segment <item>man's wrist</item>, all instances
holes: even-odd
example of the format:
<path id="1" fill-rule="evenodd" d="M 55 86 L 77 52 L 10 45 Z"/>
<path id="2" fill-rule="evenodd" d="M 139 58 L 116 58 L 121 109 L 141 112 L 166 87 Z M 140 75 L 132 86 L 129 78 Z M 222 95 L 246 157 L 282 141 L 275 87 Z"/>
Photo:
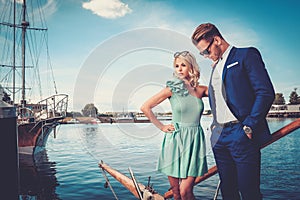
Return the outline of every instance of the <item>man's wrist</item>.
<path id="1" fill-rule="evenodd" d="M 251 127 L 244 125 L 243 129 L 246 134 L 252 134 L 252 130 Z"/>

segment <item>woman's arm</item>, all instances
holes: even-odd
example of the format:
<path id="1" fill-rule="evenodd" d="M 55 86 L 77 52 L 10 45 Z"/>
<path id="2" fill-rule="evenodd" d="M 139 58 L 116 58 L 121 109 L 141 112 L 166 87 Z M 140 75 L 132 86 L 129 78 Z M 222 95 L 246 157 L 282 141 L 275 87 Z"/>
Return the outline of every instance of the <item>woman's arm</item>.
<path id="1" fill-rule="evenodd" d="M 156 127 L 165 132 L 170 132 L 174 130 L 174 127 L 171 125 L 165 125 L 159 121 L 151 109 L 158 105 L 166 99 L 170 97 L 172 94 L 171 90 L 168 87 L 163 89 L 160 92 L 153 96 L 149 99 L 142 105 L 140 109 L 145 115 Z"/>
<path id="2" fill-rule="evenodd" d="M 208 97 L 208 87 L 203 85 L 199 85 L 198 88 L 199 88 L 198 93 L 198 95 L 197 96 L 201 98 L 204 97 Z"/>
<path id="3" fill-rule="evenodd" d="M 204 92 L 203 93 L 203 97 L 208 97 L 208 87 L 207 86 L 203 86 Z"/>

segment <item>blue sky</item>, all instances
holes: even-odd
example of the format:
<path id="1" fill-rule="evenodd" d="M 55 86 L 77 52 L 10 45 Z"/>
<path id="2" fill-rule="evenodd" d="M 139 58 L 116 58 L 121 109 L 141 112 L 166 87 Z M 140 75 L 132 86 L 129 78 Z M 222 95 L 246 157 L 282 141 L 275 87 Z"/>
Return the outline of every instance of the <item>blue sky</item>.
<path id="1" fill-rule="evenodd" d="M 231 44 L 238 47 L 253 46 L 260 50 L 276 91 L 284 94 L 285 100 L 289 101 L 289 95 L 294 88 L 298 88 L 298 95 L 300 90 L 299 68 L 298 64 L 300 27 L 298 25 L 300 2 L 296 0 L 277 1 L 273 0 L 251 0 L 242 1 L 234 0 L 222 1 L 212 0 L 208 1 L 196 0 L 190 1 L 168 0 L 87 0 L 83 1 L 79 0 L 45 0 L 44 4 L 48 6 L 45 12 L 47 25 L 49 29 L 49 48 L 56 81 L 59 93 L 68 93 L 71 99 L 70 110 L 81 110 L 86 103 L 94 103 L 100 112 L 123 110 L 138 110 L 141 103 L 163 87 L 166 80 L 171 77 L 172 69 L 172 56 L 175 51 L 188 50 L 195 54 L 201 70 L 200 84 L 207 85 L 210 74 L 210 61 L 200 57 L 197 51 L 189 39 L 194 30 L 200 23 L 209 22 L 215 23 L 227 41 Z M 170 108 L 166 103 L 157 111 L 166 111 Z"/>

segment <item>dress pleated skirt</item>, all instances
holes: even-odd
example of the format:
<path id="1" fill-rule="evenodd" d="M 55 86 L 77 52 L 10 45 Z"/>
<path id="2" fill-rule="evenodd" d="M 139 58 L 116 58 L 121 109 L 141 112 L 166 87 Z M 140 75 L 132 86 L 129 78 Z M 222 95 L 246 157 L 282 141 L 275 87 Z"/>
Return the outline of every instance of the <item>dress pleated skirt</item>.
<path id="1" fill-rule="evenodd" d="M 204 175 L 208 171 L 207 167 L 206 150 L 204 133 L 201 126 L 198 124 L 192 124 L 188 123 L 182 124 L 176 123 L 174 124 L 175 130 L 173 133 L 165 133 L 158 162 L 157 170 L 169 176 L 180 178 L 186 178 L 189 176 L 195 177 Z"/>

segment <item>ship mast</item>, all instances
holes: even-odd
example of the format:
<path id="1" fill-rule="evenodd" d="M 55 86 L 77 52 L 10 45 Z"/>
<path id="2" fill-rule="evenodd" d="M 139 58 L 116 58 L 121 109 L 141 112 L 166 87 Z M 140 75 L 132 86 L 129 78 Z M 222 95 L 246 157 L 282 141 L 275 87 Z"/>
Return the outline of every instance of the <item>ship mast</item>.
<path id="1" fill-rule="evenodd" d="M 15 87 L 15 79 L 16 65 L 16 61 L 15 57 L 16 53 L 16 0 L 14 0 L 13 21 L 13 88 L 12 86 L 13 93 L 12 91 L 13 97 L 13 106 L 15 102 L 15 92 L 16 94 Z"/>
<path id="2" fill-rule="evenodd" d="M 22 11 L 22 21 L 21 25 L 22 29 L 22 95 L 21 104 L 23 108 L 26 106 L 25 93 L 25 66 L 26 68 L 25 61 L 25 46 L 26 32 L 28 25 L 29 27 L 29 22 L 26 21 L 26 0 L 23 0 Z"/>
<path id="3" fill-rule="evenodd" d="M 17 23 L 18 1 L 16 0 L 12 0 L 11 2 L 13 5 L 13 21 L 12 23 L 6 22 L 0 22 L 0 25 L 7 26 L 11 28 L 13 28 L 13 33 L 8 36 L 12 37 L 13 42 L 12 43 L 12 65 L 5 64 L 0 64 L 1 67 L 10 67 L 13 69 L 10 71 L 12 74 L 12 84 L 11 82 L 12 87 L 6 87 L 11 93 L 12 91 L 12 104 L 18 104 L 16 98 L 16 93 L 20 91 L 21 89 L 21 98 L 19 104 L 20 104 L 22 108 L 26 107 L 26 80 L 25 82 L 26 76 L 26 70 L 29 66 L 26 66 L 26 46 L 28 43 L 26 45 L 27 35 L 27 31 L 30 30 L 34 30 L 47 31 L 47 28 L 40 28 L 30 27 L 30 23 L 27 20 L 27 7 L 26 0 L 22 0 L 21 17 L 21 24 Z M 16 41 L 18 32 L 16 31 L 21 28 L 21 66 L 16 66 L 17 56 L 18 49 L 19 49 Z M 16 80 L 17 68 L 21 68 L 22 72 L 21 73 L 21 87 L 16 87 Z"/>

